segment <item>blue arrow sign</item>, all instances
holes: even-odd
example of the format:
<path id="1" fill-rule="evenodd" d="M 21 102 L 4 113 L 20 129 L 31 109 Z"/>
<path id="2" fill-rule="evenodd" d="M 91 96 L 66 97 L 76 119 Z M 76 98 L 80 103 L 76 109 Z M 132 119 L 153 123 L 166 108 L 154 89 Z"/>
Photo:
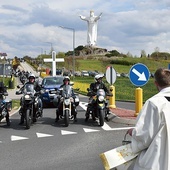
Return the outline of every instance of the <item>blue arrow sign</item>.
<path id="1" fill-rule="evenodd" d="M 141 86 L 145 85 L 148 81 L 150 76 L 150 73 L 148 69 L 144 64 L 139 63 L 134 65 L 133 65 L 130 70 L 129 72 L 129 76 L 131 83 L 135 85 L 136 86 Z"/>

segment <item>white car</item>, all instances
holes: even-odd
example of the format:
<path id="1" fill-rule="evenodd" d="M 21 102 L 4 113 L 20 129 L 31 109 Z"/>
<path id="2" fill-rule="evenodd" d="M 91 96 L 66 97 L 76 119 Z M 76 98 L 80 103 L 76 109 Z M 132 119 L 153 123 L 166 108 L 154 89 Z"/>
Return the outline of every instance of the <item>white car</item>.
<path id="1" fill-rule="evenodd" d="M 81 74 L 81 76 L 89 76 L 89 75 L 88 71 L 82 71 Z"/>

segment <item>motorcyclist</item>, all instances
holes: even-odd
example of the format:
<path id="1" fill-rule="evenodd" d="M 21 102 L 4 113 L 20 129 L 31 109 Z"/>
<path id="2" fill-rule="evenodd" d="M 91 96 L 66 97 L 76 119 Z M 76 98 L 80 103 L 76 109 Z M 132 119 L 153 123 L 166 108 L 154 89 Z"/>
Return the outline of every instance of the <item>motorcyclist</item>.
<path id="1" fill-rule="evenodd" d="M 89 91 L 87 95 L 90 96 L 89 101 L 88 107 L 90 107 L 90 104 L 92 104 L 94 108 L 96 107 L 96 102 L 94 98 L 93 100 L 93 96 L 96 95 L 98 89 L 103 89 L 107 95 L 108 93 L 109 95 L 109 91 L 103 82 L 102 79 L 104 76 L 104 74 L 97 74 L 94 79 L 95 79 L 95 82 L 91 83 L 90 86 Z M 89 115 L 89 114 L 86 110 L 86 116 L 85 121 L 88 121 Z M 107 114 L 110 114 L 109 108 L 108 107 L 106 107 L 107 111 Z M 105 118 L 108 122 L 108 117 L 106 117 Z M 108 104 L 106 100 L 106 105 L 107 106 L 107 105 Z M 93 118 L 94 121 L 97 119 Z M 97 109 L 93 109 L 95 110 Z M 87 109 L 88 111 L 88 108 Z"/>
<path id="2" fill-rule="evenodd" d="M 60 114 L 58 113 L 62 113 L 62 108 L 63 110 L 62 106 L 62 102 L 60 102 L 60 96 L 58 99 L 58 106 L 56 112 L 56 117 L 55 121 L 56 123 L 59 119 Z M 69 76 L 65 76 L 63 80 L 63 84 L 59 87 L 62 88 L 66 85 L 70 85 L 70 80 Z M 73 109 L 75 109 L 71 111 L 74 111 L 74 121 L 77 121 L 77 112 L 76 107 L 74 102 L 73 105 Z M 72 89 L 72 96 L 74 100 L 75 98 L 75 96 L 73 88 Z M 62 92 L 61 90 L 59 96 L 63 93 Z"/>
<path id="3" fill-rule="evenodd" d="M 3 82 L 0 82 L 0 101 L 2 101 L 4 99 L 3 96 L 6 92 L 7 94 L 5 95 L 8 95 L 8 93 L 6 89 L 6 87 L 5 87 Z M 8 126 L 10 125 L 9 113 L 8 115 L 7 113 L 6 117 L 6 121 Z"/>
<path id="4" fill-rule="evenodd" d="M 28 84 L 33 84 L 34 86 L 34 90 L 37 92 L 41 90 L 41 86 L 39 85 L 37 81 L 35 81 L 35 75 L 33 73 L 29 73 L 28 78 L 28 82 L 25 83 L 23 87 L 21 87 L 20 91 L 21 91 L 23 90 L 25 85 Z M 39 97 L 38 99 L 38 110 L 39 108 L 38 112 L 41 117 L 42 117 L 43 108 L 42 103 L 42 101 Z M 21 106 L 21 107 L 19 112 L 21 116 L 20 122 L 19 125 L 22 125 L 24 123 L 24 119 L 23 110 L 21 102 L 22 102 L 22 97 L 20 102 Z M 36 112 L 34 107 L 33 118 L 33 122 L 36 122 Z"/>

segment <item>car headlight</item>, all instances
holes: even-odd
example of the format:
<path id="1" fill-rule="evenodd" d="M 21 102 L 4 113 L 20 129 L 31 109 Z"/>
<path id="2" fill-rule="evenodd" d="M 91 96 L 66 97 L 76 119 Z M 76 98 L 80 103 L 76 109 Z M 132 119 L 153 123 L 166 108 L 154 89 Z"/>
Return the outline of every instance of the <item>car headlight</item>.
<path id="1" fill-rule="evenodd" d="M 50 91 L 47 89 L 43 90 L 48 93 Z"/>

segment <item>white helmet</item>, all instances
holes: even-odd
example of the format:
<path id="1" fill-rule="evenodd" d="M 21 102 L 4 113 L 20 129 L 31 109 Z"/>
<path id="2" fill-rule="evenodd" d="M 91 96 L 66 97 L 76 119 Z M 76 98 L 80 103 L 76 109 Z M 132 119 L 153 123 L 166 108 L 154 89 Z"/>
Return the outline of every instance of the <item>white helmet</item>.
<path id="1" fill-rule="evenodd" d="M 65 76 L 63 80 L 63 82 L 66 80 L 70 81 L 70 80 L 69 76 Z"/>
<path id="2" fill-rule="evenodd" d="M 32 78 L 31 77 L 35 79 L 35 75 L 32 73 L 31 72 L 28 76 L 28 79 Z"/>
<path id="3" fill-rule="evenodd" d="M 96 82 L 99 78 L 100 79 L 104 77 L 104 74 L 97 74 L 95 77 Z"/>

